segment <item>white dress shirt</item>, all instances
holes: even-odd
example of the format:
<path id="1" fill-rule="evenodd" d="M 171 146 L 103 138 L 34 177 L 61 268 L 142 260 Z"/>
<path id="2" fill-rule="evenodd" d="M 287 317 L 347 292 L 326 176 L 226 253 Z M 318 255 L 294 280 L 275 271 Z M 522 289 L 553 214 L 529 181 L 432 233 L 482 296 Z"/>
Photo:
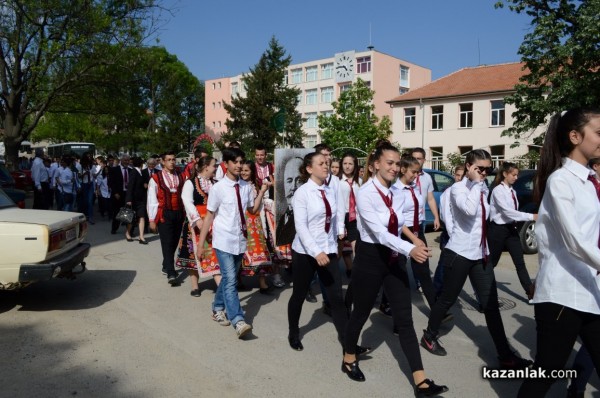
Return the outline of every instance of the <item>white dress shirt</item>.
<path id="1" fill-rule="evenodd" d="M 446 246 L 446 248 L 470 260 L 478 260 L 483 258 L 483 249 L 481 244 L 482 234 L 482 216 L 481 193 L 483 193 L 483 202 L 486 214 L 486 220 L 489 216 L 489 205 L 487 201 L 488 188 L 484 182 L 480 182 L 476 183 L 466 178 L 461 181 L 456 183 L 449 188 L 449 202 L 453 223 L 451 232 L 449 232 L 450 239 Z M 486 241 L 486 254 L 489 254 L 489 249 Z"/>
<path id="2" fill-rule="evenodd" d="M 344 224 L 345 218 L 345 214 L 349 212 L 350 186 L 348 182 L 349 179 L 344 174 L 339 181 L 338 194 L 338 211 L 337 216 L 338 230 L 338 234 L 344 234 L 345 230 L 345 226 Z M 352 190 L 356 199 L 360 186 L 360 182 L 352 181 Z M 358 219 L 358 211 L 356 211 L 356 215 Z"/>
<path id="3" fill-rule="evenodd" d="M 414 184 L 415 186 L 415 191 L 421 194 L 425 202 L 427 201 L 427 197 L 429 192 L 433 192 L 434 188 L 432 179 L 429 174 L 425 172 L 421 172 L 415 180 Z"/>
<path id="4" fill-rule="evenodd" d="M 358 229 L 362 241 L 370 243 L 383 245 L 403 255 L 408 257 L 410 252 L 416 246 L 400 238 L 401 230 L 405 221 L 403 216 L 404 196 L 400 190 L 393 184 L 390 189 L 383 186 L 375 176 L 361 186 L 357 198 L 357 209 L 360 216 L 358 219 Z M 392 202 L 392 207 L 398 218 L 398 236 L 391 234 L 388 230 L 388 226 L 390 215 L 389 210 L 377 190 L 377 188 L 386 196 L 393 195 Z"/>
<path id="5" fill-rule="evenodd" d="M 96 178 L 96 185 L 99 189 L 101 197 L 104 198 L 110 198 L 110 191 L 108 185 L 108 178 L 102 175 L 102 171 L 99 172 Z"/>
<path id="6" fill-rule="evenodd" d="M 222 163 L 223 164 L 225 162 L 221 161 L 217 166 L 215 173 L 214 179 L 217 181 L 219 181 L 224 178 L 224 177 L 226 173 L 226 167 L 224 171 Z"/>
<path id="7" fill-rule="evenodd" d="M 35 188 L 41 190 L 41 182 L 48 182 L 49 178 L 48 169 L 44 166 L 42 158 L 36 157 L 33 162 L 31 169 L 31 174 L 34 184 Z"/>
<path id="8" fill-rule="evenodd" d="M 536 223 L 536 235 L 539 246 L 539 272 L 536 278 L 536 288 L 533 303 L 550 302 L 570 307 L 576 310 L 600 315 L 600 278 L 597 274 L 600 269 L 600 251 L 598 244 L 600 229 L 600 206 L 594 185 L 586 179 L 592 172 L 586 167 L 568 158 L 562 158 L 563 166 L 549 176 Z"/>
<path id="9" fill-rule="evenodd" d="M 337 226 L 337 212 L 336 193 L 333 189 L 332 185 L 328 186 L 324 184 L 320 186 L 315 183 L 311 178 L 306 183 L 299 187 L 294 194 L 293 206 L 296 235 L 292 243 L 292 249 L 298 253 L 309 255 L 316 258 L 319 253 L 334 254 L 338 252 L 336 224 Z M 331 220 L 329 232 L 325 232 L 326 209 L 321 191 L 324 191 L 331 210 Z"/>
<path id="10" fill-rule="evenodd" d="M 147 210 L 149 222 L 155 222 L 156 217 L 158 213 L 159 204 L 158 199 L 158 190 L 159 188 L 153 178 L 150 178 L 148 185 L 147 196 Z M 170 186 L 171 184 L 169 180 L 167 180 L 167 174 L 173 176 L 173 174 L 168 172 L 166 169 L 158 175 L 158 178 L 163 178 L 163 181 L 166 186 Z M 180 176 L 176 178 L 182 178 Z"/>
<path id="11" fill-rule="evenodd" d="M 240 190 L 240 197 L 244 213 L 247 208 L 252 208 L 254 202 L 251 185 L 241 179 L 234 181 L 226 176 L 215 184 L 211 189 L 207 205 L 208 210 L 215 213 L 213 224 L 212 241 L 213 248 L 218 249 L 224 252 L 236 255 L 245 253 L 247 246 L 247 238 L 241 233 L 241 221 L 235 188 L 235 184 L 239 182 Z"/>
<path id="12" fill-rule="evenodd" d="M 404 197 L 403 216 L 405 221 L 405 225 L 411 229 L 414 225 L 414 201 L 410 189 L 411 186 L 415 192 L 415 196 L 417 199 L 419 210 L 418 208 L 419 225 L 425 220 L 424 206 L 425 200 L 422 195 L 420 195 L 415 183 L 410 186 L 403 183 L 398 179 L 394 185 L 399 189 L 401 193 Z"/>
<path id="13" fill-rule="evenodd" d="M 48 171 L 49 175 L 49 181 L 51 189 L 54 189 L 56 185 L 56 181 L 57 171 L 60 167 L 58 163 L 56 162 L 52 162 Z"/>
<path id="14" fill-rule="evenodd" d="M 58 169 L 58 187 L 61 192 L 70 194 L 73 193 L 76 187 L 75 180 L 75 175 L 72 171 L 70 167 L 61 168 Z"/>
<path id="15" fill-rule="evenodd" d="M 182 200 L 188 220 L 190 226 L 195 222 L 201 218 L 199 213 L 194 203 L 195 182 L 189 179 L 185 181 L 182 190 Z M 194 179 L 197 180 L 197 177 Z"/>
<path id="16" fill-rule="evenodd" d="M 440 217 L 443 222 L 445 226 L 446 232 L 449 236 L 451 235 L 454 221 L 453 220 L 452 214 L 450 209 L 449 198 L 450 193 L 451 189 L 449 188 L 444 191 L 440 197 Z"/>
<path id="17" fill-rule="evenodd" d="M 512 187 L 509 187 L 503 182 L 499 184 L 492 190 L 490 202 L 490 220 L 497 224 L 510 224 L 521 221 L 533 221 L 534 215 L 532 214 L 518 211 L 518 200 Z M 516 210 L 515 207 L 515 200 L 516 202 Z M 515 199 L 513 200 L 513 193 Z"/>

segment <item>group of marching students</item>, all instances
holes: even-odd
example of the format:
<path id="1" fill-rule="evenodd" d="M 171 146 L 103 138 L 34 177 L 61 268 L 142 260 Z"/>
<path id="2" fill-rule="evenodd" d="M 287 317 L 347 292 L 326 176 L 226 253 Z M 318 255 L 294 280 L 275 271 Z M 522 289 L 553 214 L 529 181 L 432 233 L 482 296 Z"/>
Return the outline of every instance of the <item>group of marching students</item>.
<path id="1" fill-rule="evenodd" d="M 292 205 L 296 235 L 290 246 L 276 246 L 272 191 L 273 169 L 265 160 L 266 151 L 260 146 L 255 162 L 245 160 L 245 154 L 234 144 L 224 150 L 221 164 L 206 154 L 198 156 L 182 174 L 176 171 L 174 153 L 163 154 L 163 170 L 153 175 L 148 184 L 147 207 L 151 230 L 159 229 L 163 256 L 163 271 L 172 285 L 179 284 L 175 266 L 188 269 L 192 280 L 192 295 L 200 295 L 198 277 L 213 276 L 218 285 L 212 307 L 212 320 L 224 326 L 233 326 L 239 339 L 251 332 L 252 326 L 245 322 L 238 294 L 240 275 L 259 275 L 261 294 L 271 291 L 265 276 L 278 273 L 276 263 L 291 262 L 293 291 L 288 304 L 289 344 L 293 350 L 303 350 L 299 326 L 300 312 L 316 273 L 328 302 L 342 352 L 341 371 L 354 381 L 366 381 L 359 364 L 361 356 L 372 351 L 370 347 L 358 345 L 361 332 L 382 289 L 385 296 L 382 308 L 393 317 L 394 329 L 411 370 L 415 396 L 433 396 L 449 391 L 447 386 L 434 383 L 425 373 L 419 347 L 439 357 L 448 354 L 439 342 L 440 325 L 452 318 L 450 311 L 469 277 L 503 369 L 521 370 L 530 367 L 549 370 L 564 368 L 578 336 L 583 347 L 578 358 L 580 374 L 588 378 L 593 368 L 600 369 L 600 284 L 600 183 L 595 171 L 600 165 L 600 110 L 576 108 L 553 116 L 549 124 L 533 190 L 540 205 L 538 214 L 521 213 L 512 187 L 519 175 L 517 164 L 503 163 L 490 192 L 485 178 L 493 169 L 490 153 L 479 148 L 468 153 L 464 165 L 454 169 L 456 182 L 442 194 L 439 212 L 445 225 L 440 262 L 432 280 L 428 259 L 432 255 L 424 235 L 424 207 L 429 198 L 431 179 L 422 169 L 424 151 L 418 148 L 403 156 L 389 141 L 381 140 L 369 156 L 360 179 L 358 161 L 353 154 L 344 154 L 340 160 L 338 177 L 331 172 L 331 149 L 322 143 L 304 157 L 299 169 L 301 185 L 294 193 Z M 516 267 L 519 280 L 530 303 L 534 305 L 537 339 L 535 361 L 524 359 L 510 347 L 500 313 L 494 269 L 504 249 L 508 250 Z M 534 285 L 525 267 L 516 222 L 536 219 L 540 266 Z M 419 341 L 413 324 L 408 262 L 430 308 L 428 323 Z M 519 391 L 519 397 L 544 397 L 555 379 L 525 379 Z M 343 298 L 341 273 L 336 260 L 344 243 L 351 250 L 351 280 Z M 587 379 L 570 385 L 569 396 L 582 396 Z M 439 228 L 438 212 L 433 201 L 434 227 Z"/>

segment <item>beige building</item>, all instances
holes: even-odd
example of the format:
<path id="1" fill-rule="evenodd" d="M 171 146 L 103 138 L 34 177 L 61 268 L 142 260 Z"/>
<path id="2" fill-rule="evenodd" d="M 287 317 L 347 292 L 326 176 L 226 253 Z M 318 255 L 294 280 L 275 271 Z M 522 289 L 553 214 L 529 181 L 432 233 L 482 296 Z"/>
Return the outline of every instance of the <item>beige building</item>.
<path id="1" fill-rule="evenodd" d="M 338 99 L 341 92 L 348 88 L 352 82 L 359 78 L 366 82 L 374 91 L 375 114 L 380 118 L 386 115 L 392 118 L 392 109 L 385 101 L 431 82 L 431 70 L 377 51 L 371 49 L 362 52 L 350 51 L 335 54 L 333 57 L 290 65 L 287 70 L 286 83 L 300 90 L 298 110 L 303 116 L 303 130 L 306 135 L 304 142 L 305 147 L 312 147 L 321 141 L 318 132 L 317 116 L 321 114 L 331 114 L 333 110 L 332 103 Z M 217 140 L 226 130 L 225 122 L 229 116 L 223 107 L 223 103 L 229 102 L 235 94 L 245 95 L 243 75 L 210 80 L 205 82 L 205 109 L 206 131 Z"/>
<path id="2" fill-rule="evenodd" d="M 495 65 L 465 68 L 437 80 L 417 89 L 396 97 L 388 102 L 393 111 L 392 123 L 393 140 L 405 148 L 423 147 L 427 153 L 427 162 L 425 167 L 439 168 L 450 153 L 464 154 L 474 149 L 482 148 L 490 151 L 496 167 L 504 160 L 515 160 L 532 150 L 539 150 L 532 141 L 543 129 L 538 129 L 520 140 L 520 146 L 511 148 L 516 139 L 502 135 L 503 130 L 512 126 L 515 107 L 504 103 L 504 97 L 515 92 L 514 87 L 525 72 L 521 62 Z"/>

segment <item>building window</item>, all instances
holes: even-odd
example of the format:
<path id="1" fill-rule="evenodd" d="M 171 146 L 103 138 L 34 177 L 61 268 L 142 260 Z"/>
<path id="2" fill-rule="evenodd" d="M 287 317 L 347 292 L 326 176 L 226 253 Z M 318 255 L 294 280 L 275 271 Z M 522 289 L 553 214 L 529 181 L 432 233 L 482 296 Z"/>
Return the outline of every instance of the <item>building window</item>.
<path id="1" fill-rule="evenodd" d="M 221 109 L 222 105 L 221 101 L 218 101 L 218 108 Z"/>
<path id="2" fill-rule="evenodd" d="M 312 66 L 310 67 L 306 67 L 306 82 L 316 81 L 318 77 L 318 70 L 317 66 Z"/>
<path id="3" fill-rule="evenodd" d="M 216 122 L 214 121 L 213 120 L 212 125 L 213 129 L 216 128 Z"/>
<path id="4" fill-rule="evenodd" d="M 459 146 L 459 150 L 461 157 L 463 157 L 464 158 L 467 154 L 473 150 L 473 147 L 471 146 Z"/>
<path id="5" fill-rule="evenodd" d="M 371 72 L 371 59 L 370 55 L 365 57 L 361 57 L 357 58 L 357 73 L 361 74 L 362 73 L 366 73 Z"/>
<path id="6" fill-rule="evenodd" d="M 216 103 L 214 102 L 212 102 L 212 109 L 216 109 Z"/>
<path id="7" fill-rule="evenodd" d="M 216 88 L 216 83 L 213 82 L 212 85 L 212 89 L 215 90 Z"/>
<path id="8" fill-rule="evenodd" d="M 415 131 L 416 112 L 416 108 L 405 108 L 404 111 L 405 131 Z"/>
<path id="9" fill-rule="evenodd" d="M 298 95 L 297 99 L 298 103 L 297 103 L 298 105 L 303 104 L 303 94 L 301 91 Z"/>
<path id="10" fill-rule="evenodd" d="M 463 104 L 459 104 L 460 110 L 460 128 L 472 128 L 473 126 L 473 104 L 471 103 L 467 103 Z"/>
<path id="11" fill-rule="evenodd" d="M 333 102 L 334 96 L 334 91 L 333 87 L 323 87 L 325 88 L 321 88 L 321 103 L 329 103 Z"/>
<path id="12" fill-rule="evenodd" d="M 306 128 L 316 128 L 317 126 L 317 114 L 316 112 L 312 112 L 310 113 L 306 113 Z"/>
<path id="13" fill-rule="evenodd" d="M 400 87 L 410 88 L 409 79 L 409 67 L 402 65 L 400 65 Z"/>
<path id="14" fill-rule="evenodd" d="M 329 117 L 333 115 L 333 111 L 324 111 L 320 113 L 322 114 L 321 115 L 325 117 Z"/>
<path id="15" fill-rule="evenodd" d="M 409 92 L 409 89 L 404 87 L 400 87 L 399 90 L 399 94 L 401 95 L 406 93 Z"/>
<path id="16" fill-rule="evenodd" d="M 218 82 L 218 89 L 221 89 L 221 82 Z"/>
<path id="17" fill-rule="evenodd" d="M 306 90 L 306 104 L 308 105 L 312 105 L 317 104 L 317 89 L 312 89 L 310 90 Z"/>
<path id="18" fill-rule="evenodd" d="M 317 136 L 315 135 L 307 135 L 305 142 L 306 143 L 305 147 L 310 148 L 312 148 L 317 145 Z"/>
<path id="19" fill-rule="evenodd" d="M 232 96 L 238 94 L 238 83 L 236 82 L 231 84 L 231 92 Z"/>
<path id="20" fill-rule="evenodd" d="M 491 102 L 491 127 L 505 126 L 505 106 L 503 100 L 495 100 Z"/>
<path id="21" fill-rule="evenodd" d="M 288 83 L 288 71 L 286 70 L 284 74 L 283 83 L 283 85 L 287 85 Z"/>
<path id="22" fill-rule="evenodd" d="M 443 169 L 444 156 L 443 151 L 443 147 L 430 147 L 431 155 L 430 157 L 431 161 L 431 168 L 439 170 Z"/>
<path id="23" fill-rule="evenodd" d="M 326 64 L 322 64 L 321 67 L 321 79 L 328 79 L 333 78 L 333 63 L 328 63 Z"/>
<path id="24" fill-rule="evenodd" d="M 505 145 L 493 145 L 491 146 L 490 147 L 490 152 L 492 159 L 492 167 L 497 168 L 499 168 L 505 159 Z"/>
<path id="25" fill-rule="evenodd" d="M 221 128 L 222 126 L 222 122 L 220 121 L 218 121 L 218 127 Z"/>
<path id="26" fill-rule="evenodd" d="M 442 130 L 443 128 L 443 106 L 432 106 L 431 109 L 432 116 L 431 127 L 432 130 Z"/>
<path id="27" fill-rule="evenodd" d="M 351 84 L 349 83 L 341 85 L 340 86 L 340 94 L 344 92 L 345 91 L 349 90 L 351 88 Z"/>
<path id="28" fill-rule="evenodd" d="M 293 84 L 297 84 L 302 83 L 302 69 L 300 68 L 296 69 L 294 69 L 291 71 L 292 75 L 292 82 Z"/>

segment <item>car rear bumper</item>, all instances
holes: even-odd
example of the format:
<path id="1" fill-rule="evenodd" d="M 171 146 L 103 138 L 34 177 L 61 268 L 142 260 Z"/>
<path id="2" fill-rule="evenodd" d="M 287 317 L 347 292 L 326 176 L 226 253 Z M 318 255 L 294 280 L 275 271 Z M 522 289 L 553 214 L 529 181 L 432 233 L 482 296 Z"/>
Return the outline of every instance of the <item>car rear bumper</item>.
<path id="1" fill-rule="evenodd" d="M 72 271 L 77 265 L 82 264 L 84 259 L 88 256 L 91 246 L 89 243 L 81 243 L 68 252 L 54 258 L 46 262 L 27 264 L 22 264 L 19 271 L 19 281 L 20 283 L 44 280 L 48 280 L 54 277 L 62 277 L 71 275 Z"/>

